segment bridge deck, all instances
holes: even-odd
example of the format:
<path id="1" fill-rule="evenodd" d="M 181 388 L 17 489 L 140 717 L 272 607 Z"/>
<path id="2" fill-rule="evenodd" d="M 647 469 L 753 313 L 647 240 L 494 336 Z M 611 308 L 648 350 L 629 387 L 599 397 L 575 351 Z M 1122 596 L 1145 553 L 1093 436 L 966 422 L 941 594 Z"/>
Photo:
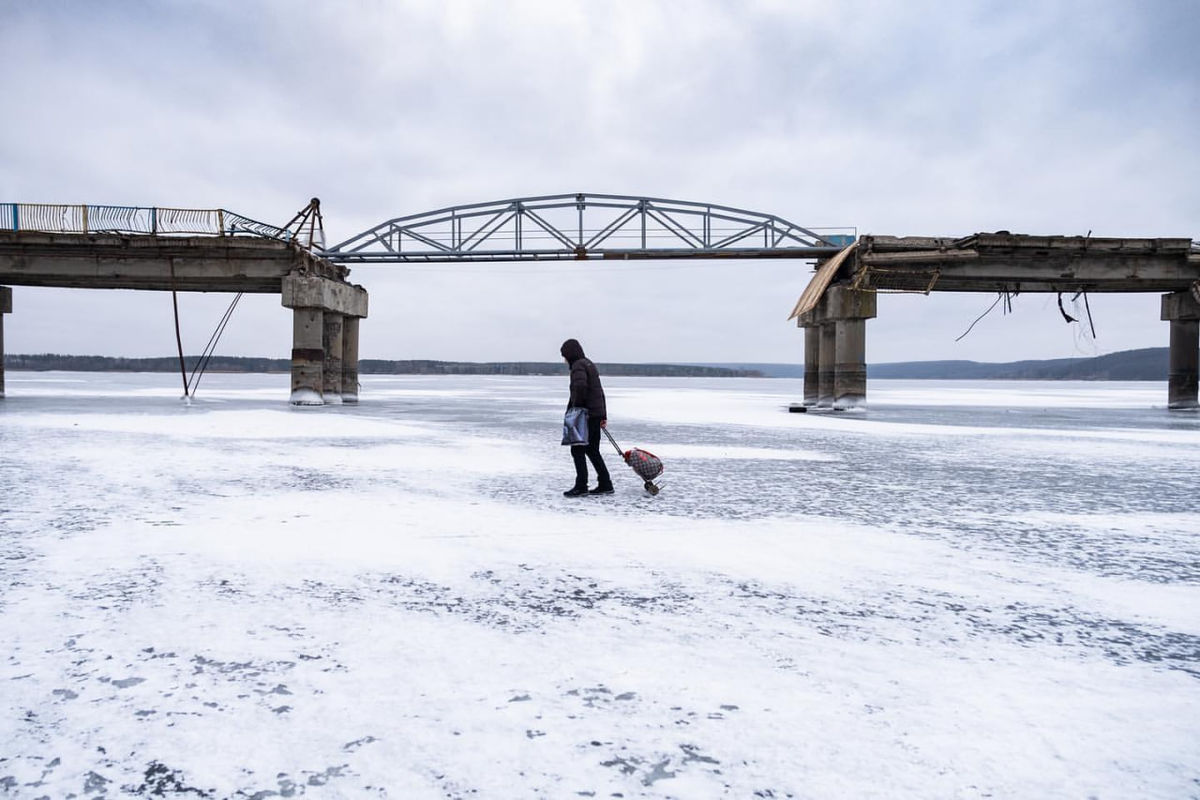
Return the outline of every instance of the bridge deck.
<path id="1" fill-rule="evenodd" d="M 1200 255 L 1189 238 L 1101 238 L 1070 236 L 1033 236 L 1003 233 L 979 233 L 964 238 L 861 236 L 851 259 L 841 268 L 837 280 L 847 280 L 859 289 L 962 292 L 1169 292 L 1186 290 L 1200 279 Z"/>
<path id="2" fill-rule="evenodd" d="M 251 236 L 175 236 L 51 233 L 0 230 L 0 285 L 265 293 L 281 293 L 282 278 L 296 270 L 342 282 L 350 270 L 315 257 L 293 243 Z"/>

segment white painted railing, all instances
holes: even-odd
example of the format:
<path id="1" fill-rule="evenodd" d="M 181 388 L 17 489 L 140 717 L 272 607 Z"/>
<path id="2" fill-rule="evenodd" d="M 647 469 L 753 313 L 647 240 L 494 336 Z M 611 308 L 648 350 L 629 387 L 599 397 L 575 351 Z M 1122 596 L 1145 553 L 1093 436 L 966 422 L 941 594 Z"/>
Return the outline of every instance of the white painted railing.
<path id="1" fill-rule="evenodd" d="M 193 209 L 99 205 L 73 205 L 18 203 L 0 203 L 0 230 L 29 231 L 56 233 L 124 233 L 129 234 L 215 236 L 252 235 L 291 241 L 292 233 L 275 226 L 253 220 L 225 209 Z"/>

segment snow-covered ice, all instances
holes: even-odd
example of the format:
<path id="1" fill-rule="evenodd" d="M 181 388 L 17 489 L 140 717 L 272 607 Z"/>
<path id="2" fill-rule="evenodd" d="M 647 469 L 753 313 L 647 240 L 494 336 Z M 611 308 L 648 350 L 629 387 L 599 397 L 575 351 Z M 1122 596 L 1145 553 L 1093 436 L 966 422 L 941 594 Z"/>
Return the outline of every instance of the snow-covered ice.
<path id="1" fill-rule="evenodd" d="M 571 458 L 559 445 L 565 378 L 364 376 L 360 406 L 289 408 L 287 376 L 207 376 L 198 399 L 185 405 L 171 376 L 8 373 L 0 426 L 0 795 L 21 798 L 151 796 L 460 798 L 1198 797 L 1200 789 L 1200 417 L 1164 411 L 1162 384 L 1038 384 L 871 381 L 871 410 L 852 415 L 786 413 L 801 384 L 786 380 L 606 379 L 613 435 L 663 457 L 665 489 L 653 499 L 610 449 L 616 495 L 566 500 Z"/>

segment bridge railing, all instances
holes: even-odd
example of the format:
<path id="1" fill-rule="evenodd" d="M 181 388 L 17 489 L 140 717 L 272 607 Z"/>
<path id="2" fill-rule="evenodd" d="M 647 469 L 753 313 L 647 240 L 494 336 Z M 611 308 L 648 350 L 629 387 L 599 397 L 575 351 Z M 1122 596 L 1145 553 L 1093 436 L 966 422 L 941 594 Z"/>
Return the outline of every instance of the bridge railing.
<path id="1" fill-rule="evenodd" d="M 287 230 L 251 219 L 225 209 L 196 209 L 102 205 L 79 205 L 16 203 L 0 203 L 0 230 L 31 231 L 53 233 L 111 233 L 174 236 L 225 236 L 250 235 L 286 241 L 293 239 L 293 234 Z"/>

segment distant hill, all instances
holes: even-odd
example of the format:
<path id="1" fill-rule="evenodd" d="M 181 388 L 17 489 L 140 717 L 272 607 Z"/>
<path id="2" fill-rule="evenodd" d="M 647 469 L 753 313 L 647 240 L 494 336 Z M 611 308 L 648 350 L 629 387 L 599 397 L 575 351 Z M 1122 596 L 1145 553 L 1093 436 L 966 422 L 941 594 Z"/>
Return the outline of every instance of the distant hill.
<path id="1" fill-rule="evenodd" d="M 1164 380 L 1168 370 L 1168 348 L 1150 348 L 1118 352 L 1096 357 L 990 363 L 960 360 L 868 364 L 868 378 L 918 379 L 1083 380 Z M 787 363 L 598 364 L 602 374 L 612 376 L 801 378 L 804 372 L 803 362 Z M 567 366 L 560 362 L 459 362 L 428 360 L 390 360 L 362 359 L 360 365 L 360 374 L 477 374 L 500 375 L 565 375 Z M 47 354 L 33 355 L 6 355 L 5 365 L 8 370 L 120 371 L 133 372 L 178 372 L 178 358 L 119 358 Z M 207 369 L 213 372 L 290 372 L 289 359 L 213 356 Z M 184 358 L 189 373 L 198 359 L 194 355 Z"/>
<path id="2" fill-rule="evenodd" d="M 1003 363 L 983 363 L 971 361 L 941 361 L 877 364 L 868 366 L 868 377 L 881 378 L 934 379 L 1073 380 L 1165 380 L 1168 372 L 1168 347 L 1123 351 L 1095 357 L 1042 360 L 1027 360 Z"/>
<path id="3" fill-rule="evenodd" d="M 567 370 L 564 362 L 457 362 L 426 360 L 391 360 L 361 359 L 359 365 L 360 374 L 474 374 L 497 375 L 565 375 Z M 37 371 L 178 372 L 179 364 L 178 357 L 136 358 L 123 358 L 50 354 L 24 355 L 5 355 L 5 369 Z M 762 377 L 761 373 L 748 369 L 693 365 L 663 364 L 620 364 L 600 363 L 599 367 L 603 375 L 619 376 L 700 377 Z M 286 373 L 290 371 L 290 360 L 246 357 L 214 356 L 206 367 L 209 372 L 244 373 Z M 185 356 L 186 369 L 190 373 L 198 361 L 198 356 Z"/>
<path id="4" fill-rule="evenodd" d="M 919 379 L 1089 380 L 1164 380 L 1168 371 L 1168 348 L 1146 348 L 1108 354 L 1103 356 L 993 363 L 958 360 L 907 362 L 868 365 L 868 378 Z M 804 369 L 802 359 L 795 364 L 761 363 L 716 363 L 708 365 L 756 371 L 773 378 L 803 378 Z"/>

